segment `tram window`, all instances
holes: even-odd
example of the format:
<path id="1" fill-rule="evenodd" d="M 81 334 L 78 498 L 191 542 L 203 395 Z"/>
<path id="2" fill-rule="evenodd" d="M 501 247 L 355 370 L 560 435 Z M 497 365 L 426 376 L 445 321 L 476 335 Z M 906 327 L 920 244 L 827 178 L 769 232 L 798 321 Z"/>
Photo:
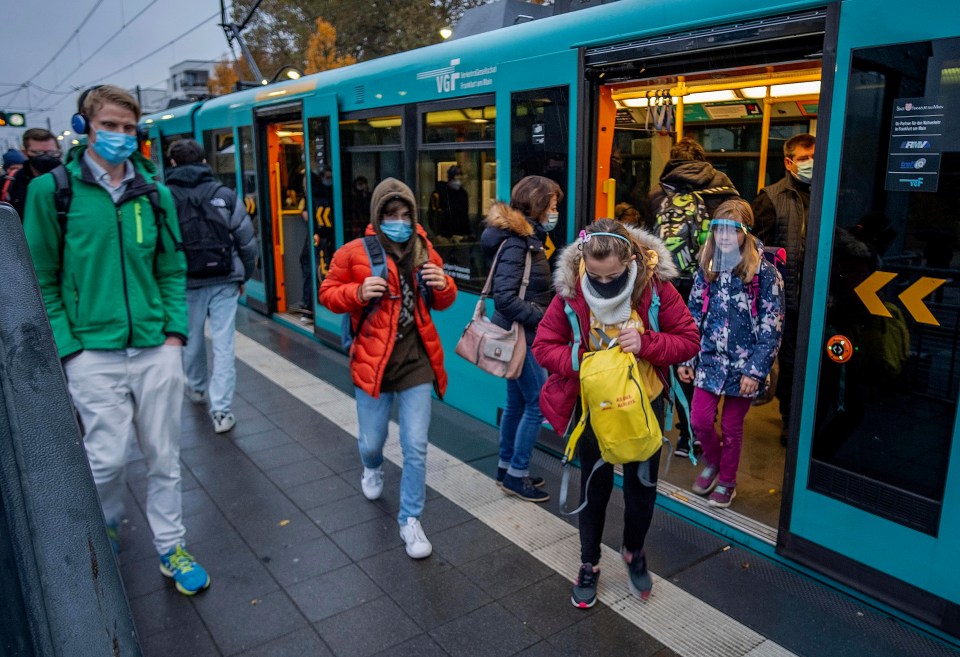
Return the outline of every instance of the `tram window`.
<path id="1" fill-rule="evenodd" d="M 194 136 L 188 133 L 187 133 L 177 133 L 179 134 L 161 135 L 158 141 L 159 147 L 159 155 L 163 162 L 163 170 L 166 171 L 169 166 L 169 159 L 167 155 L 171 146 L 179 140 L 191 138 Z"/>
<path id="2" fill-rule="evenodd" d="M 513 93 L 511 97 L 511 187 L 527 175 L 541 175 L 557 182 L 566 197 L 567 191 L 569 140 L 569 92 L 567 86 Z M 558 225 L 550 234 L 555 246 L 563 245 L 566 232 L 566 203 L 561 203 L 558 209 L 560 215 Z"/>
<path id="3" fill-rule="evenodd" d="M 369 221 L 369 194 L 381 180 L 389 177 L 404 180 L 402 129 L 402 117 L 398 114 L 369 118 L 352 118 L 348 115 L 338 123 L 342 148 L 340 161 L 343 190 L 344 226 L 344 241 L 362 236 Z M 367 193 L 357 190 L 358 186 L 367 188 Z"/>
<path id="4" fill-rule="evenodd" d="M 260 253 L 256 263 L 256 267 L 251 279 L 261 282 L 264 280 L 262 267 L 263 259 L 264 240 L 262 239 L 260 221 L 258 217 L 257 182 L 257 173 L 255 151 L 253 139 L 253 132 L 250 126 L 239 127 L 239 134 L 241 154 L 241 172 L 242 192 L 247 211 L 251 217 Z"/>
<path id="5" fill-rule="evenodd" d="M 853 348 L 849 358 L 837 363 L 824 351 L 820 366 L 810 488 L 927 533 L 937 534 L 960 391 L 960 218 L 956 211 L 960 199 L 955 182 L 960 174 L 960 88 L 955 78 L 960 62 L 960 38 L 854 50 L 850 72 L 829 289 L 825 312 L 825 346 L 845 341 Z M 868 279 L 875 294 L 858 287 Z"/>
<path id="6" fill-rule="evenodd" d="M 223 184 L 231 189 L 236 189 L 236 169 L 234 137 L 232 129 L 212 130 L 204 131 L 203 136 L 205 155 L 208 164 L 211 168 L 216 178 Z"/>
<path id="7" fill-rule="evenodd" d="M 476 292 L 482 289 L 487 270 L 479 240 L 483 228 L 482 221 L 490 207 L 496 200 L 496 162 L 494 148 L 474 150 L 431 150 L 420 153 L 418 165 L 419 218 L 444 262 L 446 272 L 456 279 L 459 288 Z"/>
<path id="8" fill-rule="evenodd" d="M 496 110 L 493 105 L 475 107 L 448 109 L 426 112 L 423 116 L 423 144 L 433 144 L 455 142 L 482 142 L 495 140 L 495 128 Z"/>
<path id="9" fill-rule="evenodd" d="M 313 118 L 308 121 L 309 138 L 308 147 L 308 164 L 310 175 L 310 204 L 304 203 L 304 208 L 313 219 L 315 235 L 319 238 L 317 270 L 320 280 L 326 276 L 333 253 L 336 249 L 335 238 L 335 228 L 337 219 L 335 215 L 332 183 L 333 179 L 329 147 L 329 120 L 325 118 Z"/>

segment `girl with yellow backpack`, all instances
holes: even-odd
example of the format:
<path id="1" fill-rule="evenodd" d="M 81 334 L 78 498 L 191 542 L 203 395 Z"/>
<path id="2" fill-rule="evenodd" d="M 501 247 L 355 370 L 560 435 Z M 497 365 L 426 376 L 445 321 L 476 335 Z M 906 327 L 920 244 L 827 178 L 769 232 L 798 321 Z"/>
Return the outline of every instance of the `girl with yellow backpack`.
<path id="1" fill-rule="evenodd" d="M 656 416 L 663 419 L 665 391 L 669 391 L 669 367 L 693 357 L 699 349 L 699 334 L 688 309 L 670 281 L 679 273 L 662 241 L 640 228 L 627 227 L 610 219 L 600 219 L 581 232 L 579 239 L 560 252 L 554 274 L 556 294 L 539 325 L 532 351 L 538 362 L 550 373 L 539 400 L 546 419 L 560 433 L 578 419 L 576 412 L 581 391 L 579 367 L 586 355 L 612 346 L 635 356 L 635 375 Z M 602 454 L 593 422 L 587 422 L 580 435 L 581 497 L 586 503 L 579 517 L 582 562 L 570 601 L 579 609 L 595 605 L 606 507 L 613 489 L 613 465 L 606 462 L 593 471 Z M 631 591 L 644 600 L 650 595 L 652 583 L 643 546 L 652 519 L 660 451 L 658 447 L 644 462 L 636 461 L 623 463 L 624 535 L 621 553 L 627 566 Z M 646 319 L 656 315 L 658 328 L 654 329 Z M 659 301 L 659 312 L 652 316 L 650 308 Z"/>

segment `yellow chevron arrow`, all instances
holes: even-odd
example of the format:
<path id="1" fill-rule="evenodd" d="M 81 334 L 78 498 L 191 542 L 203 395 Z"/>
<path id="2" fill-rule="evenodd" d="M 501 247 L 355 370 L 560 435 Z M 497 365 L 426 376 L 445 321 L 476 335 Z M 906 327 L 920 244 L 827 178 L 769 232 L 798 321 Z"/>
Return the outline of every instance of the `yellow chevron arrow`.
<path id="1" fill-rule="evenodd" d="M 887 309 L 877 295 L 877 292 L 897 276 L 897 274 L 883 271 L 876 271 L 855 288 L 855 292 L 871 314 L 886 317 L 892 317 L 891 313 Z"/>
<path id="2" fill-rule="evenodd" d="M 556 248 L 549 235 L 547 235 L 544 245 L 545 252 L 548 259 L 552 256 L 556 249 Z"/>
<path id="3" fill-rule="evenodd" d="M 923 302 L 923 299 L 939 287 L 946 283 L 946 279 L 942 279 L 926 277 L 922 277 L 899 295 L 902 305 L 907 309 L 917 322 L 939 326 L 939 323 Z"/>

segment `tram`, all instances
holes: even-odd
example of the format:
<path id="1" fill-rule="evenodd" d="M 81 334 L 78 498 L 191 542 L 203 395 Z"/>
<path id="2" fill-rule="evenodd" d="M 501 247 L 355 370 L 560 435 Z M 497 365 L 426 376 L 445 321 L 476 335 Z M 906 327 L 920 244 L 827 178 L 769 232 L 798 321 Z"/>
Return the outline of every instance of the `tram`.
<path id="1" fill-rule="evenodd" d="M 418 196 L 419 217 L 462 291 L 454 307 L 434 317 L 446 351 L 451 383 L 444 402 L 496 426 L 504 385 L 453 355 L 453 347 L 471 315 L 488 268 L 479 246 L 482 217 L 525 174 L 545 175 L 558 182 L 566 194 L 548 251 L 570 242 L 583 225 L 627 202 L 641 210 L 676 140 L 693 136 L 747 200 L 784 176 L 783 143 L 793 135 L 810 132 L 818 138 L 804 253 L 786 256 L 802 259 L 802 289 L 789 445 L 783 448 L 776 400 L 748 414 L 736 503 L 717 511 L 689 492 L 695 470 L 679 460 L 660 480 L 662 507 L 858 595 L 950 642 L 960 643 L 960 454 L 957 443 L 960 373 L 960 13 L 948 0 L 811 2 L 782 0 L 622 0 L 607 4 L 177 108 L 143 118 L 156 162 L 174 140 L 190 136 L 201 141 L 217 177 L 242 193 L 259 232 L 262 258 L 244 299 L 247 306 L 331 344 L 338 344 L 339 318 L 316 304 L 316 287 L 335 248 L 361 234 L 368 220 L 369 190 L 388 175 L 404 180 Z M 443 201 L 451 167 L 459 167 L 463 193 L 455 221 Z M 544 449 L 558 449 L 557 439 L 544 432 Z M 307 220 L 316 221 L 316 245 Z"/>

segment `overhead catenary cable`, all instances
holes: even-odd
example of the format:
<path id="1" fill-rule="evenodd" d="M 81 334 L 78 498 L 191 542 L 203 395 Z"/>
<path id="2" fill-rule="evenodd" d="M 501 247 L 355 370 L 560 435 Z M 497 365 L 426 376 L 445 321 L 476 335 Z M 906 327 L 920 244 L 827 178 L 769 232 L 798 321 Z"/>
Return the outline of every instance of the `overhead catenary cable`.
<path id="1" fill-rule="evenodd" d="M 97 0 L 97 1 L 71 35 L 63 44 L 57 52 L 29 79 L 35 79 L 53 63 L 56 59 L 78 35 L 80 31 L 91 17 L 96 10 L 102 4 L 103 0 Z"/>

